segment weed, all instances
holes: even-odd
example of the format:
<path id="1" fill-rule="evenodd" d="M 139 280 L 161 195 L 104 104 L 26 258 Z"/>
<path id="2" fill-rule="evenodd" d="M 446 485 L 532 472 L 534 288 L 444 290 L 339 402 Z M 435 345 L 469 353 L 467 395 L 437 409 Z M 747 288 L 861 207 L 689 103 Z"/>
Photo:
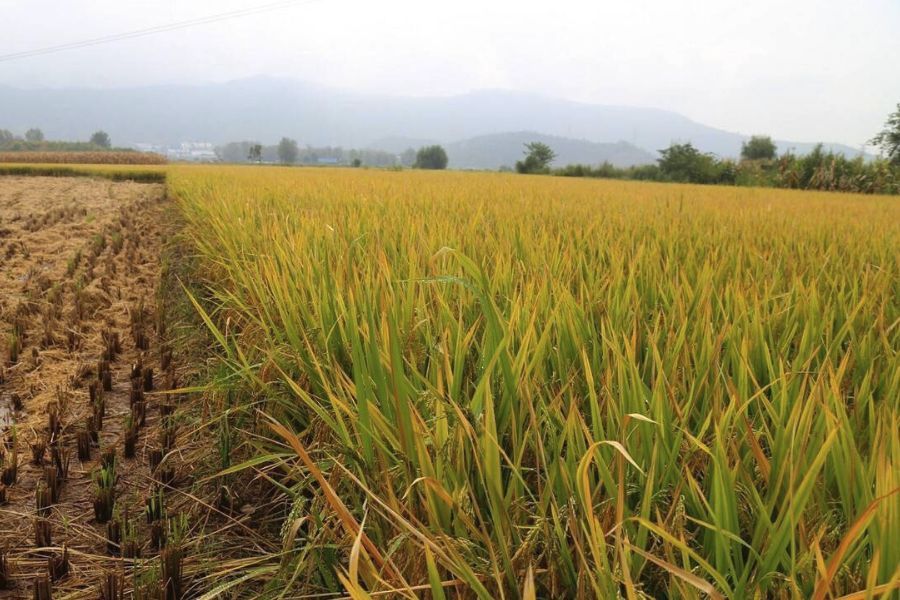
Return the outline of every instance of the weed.
<path id="1" fill-rule="evenodd" d="M 92 472 L 93 492 L 93 503 L 95 518 L 98 523 L 105 524 L 112 518 L 115 502 L 116 463 L 114 446 L 102 455 L 109 459 Z"/>

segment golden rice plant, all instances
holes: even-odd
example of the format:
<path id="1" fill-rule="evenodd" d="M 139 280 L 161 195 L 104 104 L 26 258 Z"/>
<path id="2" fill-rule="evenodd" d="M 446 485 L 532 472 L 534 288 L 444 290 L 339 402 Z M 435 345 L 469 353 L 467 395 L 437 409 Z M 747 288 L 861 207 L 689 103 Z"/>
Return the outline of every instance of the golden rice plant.
<path id="1" fill-rule="evenodd" d="M 536 597 L 829 598 L 897 597 L 900 571 L 900 207 L 895 198 L 738 188 L 685 186 L 489 174 L 261 168 L 172 168 L 167 181 L 182 210 L 207 291 L 194 302 L 218 342 L 224 375 L 211 386 L 229 389 L 229 411 L 246 411 L 257 457 L 225 472 L 271 464 L 291 510 L 284 526 L 283 552 L 271 558 L 282 569 L 271 590 L 356 597 L 430 592 L 431 597 L 532 598 Z"/>

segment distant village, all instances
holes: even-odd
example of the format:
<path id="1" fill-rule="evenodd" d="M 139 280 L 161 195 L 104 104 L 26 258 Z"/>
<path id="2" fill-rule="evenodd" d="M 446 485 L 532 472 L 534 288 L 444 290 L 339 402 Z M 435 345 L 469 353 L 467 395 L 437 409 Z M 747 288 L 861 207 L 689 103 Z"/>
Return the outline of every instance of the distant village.
<path id="1" fill-rule="evenodd" d="M 201 162 L 221 162 L 215 150 L 215 145 L 210 142 L 181 142 L 178 147 L 168 147 L 164 145 L 141 143 L 137 143 L 132 146 L 143 152 L 152 152 L 166 156 L 169 160 L 176 161 Z"/>

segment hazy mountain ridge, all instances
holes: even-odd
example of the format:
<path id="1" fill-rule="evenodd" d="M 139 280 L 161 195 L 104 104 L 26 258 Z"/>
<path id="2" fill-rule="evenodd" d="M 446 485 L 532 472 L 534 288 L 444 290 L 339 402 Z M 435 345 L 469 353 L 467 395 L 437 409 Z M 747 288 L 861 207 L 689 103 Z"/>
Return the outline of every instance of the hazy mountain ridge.
<path id="1" fill-rule="evenodd" d="M 535 141 L 546 143 L 556 152 L 557 157 L 553 164 L 557 166 L 572 164 L 586 164 L 597 165 L 607 161 L 618 167 L 655 163 L 654 155 L 626 142 L 603 143 L 546 135 L 536 132 L 522 131 L 508 133 L 479 136 L 448 144 L 447 150 L 452 168 L 461 168 L 497 169 L 502 166 L 513 167 L 515 162 L 524 158 L 524 144 Z"/>
<path id="2" fill-rule="evenodd" d="M 270 144 L 285 136 L 296 138 L 302 145 L 341 145 L 347 147 L 371 147 L 384 138 L 430 140 L 447 144 L 453 165 L 465 166 L 471 159 L 454 159 L 452 147 L 471 154 L 494 142 L 484 136 L 529 131 L 559 138 L 576 157 L 587 149 L 575 150 L 577 144 L 616 144 L 622 141 L 651 154 L 675 141 L 689 141 L 704 151 L 736 158 L 746 136 L 705 126 L 679 114 L 657 109 L 587 104 L 514 92 L 486 91 L 451 97 L 412 98 L 366 95 L 328 89 L 294 81 L 260 77 L 219 84 L 158 86 L 118 89 L 77 88 L 26 90 L 0 85 L 0 126 L 21 134 L 30 126 L 41 127 L 49 139 L 87 139 L 95 129 L 106 129 L 117 144 L 146 142 L 173 144 L 184 140 L 220 143 L 251 138 Z M 507 164 L 510 148 L 498 145 L 497 156 L 488 157 L 490 164 Z M 794 148 L 803 154 L 814 144 L 778 141 L 779 150 Z M 854 155 L 859 151 L 841 144 L 825 144 L 836 151 Z M 567 154 L 561 152 L 557 164 L 565 164 Z M 482 137 L 480 141 L 459 142 Z"/>
<path id="3" fill-rule="evenodd" d="M 607 161 L 618 167 L 623 167 L 653 163 L 656 157 L 651 153 L 625 142 L 601 143 L 544 134 L 532 131 L 518 131 L 477 136 L 444 144 L 447 151 L 451 168 L 470 169 L 497 169 L 502 166 L 513 167 L 516 161 L 524 159 L 525 144 L 536 141 L 548 144 L 558 155 L 553 164 L 559 166 L 576 163 L 597 165 Z M 408 148 L 417 148 L 442 142 L 438 140 L 392 136 L 378 140 L 369 145 L 371 149 L 399 153 Z"/>

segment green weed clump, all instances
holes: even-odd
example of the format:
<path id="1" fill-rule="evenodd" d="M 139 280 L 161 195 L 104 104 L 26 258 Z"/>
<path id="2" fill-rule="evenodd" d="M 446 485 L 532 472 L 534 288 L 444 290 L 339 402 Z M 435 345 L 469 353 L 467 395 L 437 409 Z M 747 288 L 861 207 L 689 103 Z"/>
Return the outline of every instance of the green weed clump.
<path id="1" fill-rule="evenodd" d="M 208 294 L 194 300 L 219 345 L 223 376 L 211 386 L 235 392 L 214 396 L 243 399 L 227 409 L 245 415 L 241 444 L 258 454 L 225 470 L 260 469 L 293 508 L 283 527 L 283 551 L 270 556 L 280 575 L 268 586 L 291 594 L 386 595 L 493 598 L 860 598 L 898 592 L 900 573 L 900 204 L 887 197 L 478 174 L 258 168 L 171 168 L 168 187 L 180 204 Z"/>
<path id="2" fill-rule="evenodd" d="M 95 518 L 98 524 L 105 524 L 112 519 L 115 506 L 116 464 L 117 466 L 115 448 L 111 447 L 102 453 L 99 467 L 91 472 L 93 487 L 93 505 Z"/>

